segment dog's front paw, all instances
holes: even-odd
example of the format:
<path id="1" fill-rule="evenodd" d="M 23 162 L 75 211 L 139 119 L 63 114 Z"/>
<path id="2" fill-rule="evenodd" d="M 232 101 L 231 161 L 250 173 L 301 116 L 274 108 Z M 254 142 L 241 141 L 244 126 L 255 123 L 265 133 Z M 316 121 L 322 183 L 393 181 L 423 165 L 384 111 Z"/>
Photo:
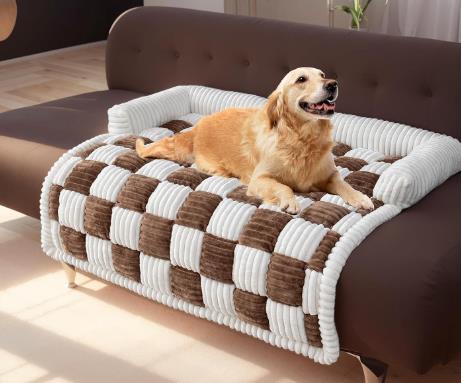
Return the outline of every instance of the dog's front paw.
<path id="1" fill-rule="evenodd" d="M 350 205 L 358 209 L 373 210 L 374 210 L 374 205 L 371 199 L 363 193 L 356 191 L 352 197 L 347 201 Z"/>
<path id="2" fill-rule="evenodd" d="M 300 207 L 299 203 L 293 194 L 292 196 L 288 196 L 280 198 L 280 200 L 279 207 L 284 211 L 285 211 L 290 214 L 296 214 L 300 211 Z"/>

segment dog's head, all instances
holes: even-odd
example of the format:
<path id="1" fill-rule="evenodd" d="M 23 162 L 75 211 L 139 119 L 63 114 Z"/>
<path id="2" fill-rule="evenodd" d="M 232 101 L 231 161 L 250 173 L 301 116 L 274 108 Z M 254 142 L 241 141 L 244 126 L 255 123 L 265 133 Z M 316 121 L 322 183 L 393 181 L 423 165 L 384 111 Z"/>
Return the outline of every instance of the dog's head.
<path id="1" fill-rule="evenodd" d="M 335 107 L 335 102 L 338 96 L 338 84 L 336 80 L 330 79 L 326 79 L 324 73 L 319 69 L 307 67 L 302 67 L 290 71 L 282 80 L 275 91 L 270 95 L 266 109 L 272 125 L 276 125 L 278 120 L 284 115 L 290 116 L 302 121 L 306 121 L 318 119 L 327 119 L 334 113 Z"/>

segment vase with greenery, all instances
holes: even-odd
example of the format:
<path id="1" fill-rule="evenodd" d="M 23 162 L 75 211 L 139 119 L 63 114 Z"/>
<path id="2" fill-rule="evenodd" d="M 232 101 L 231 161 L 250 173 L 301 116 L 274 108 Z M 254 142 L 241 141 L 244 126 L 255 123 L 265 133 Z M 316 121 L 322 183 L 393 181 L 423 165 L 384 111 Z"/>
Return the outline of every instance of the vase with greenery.
<path id="1" fill-rule="evenodd" d="M 352 5 L 338 5 L 336 8 L 345 12 L 351 16 L 351 28 L 354 29 L 359 30 L 363 28 L 363 24 L 366 19 L 365 14 L 368 7 L 373 0 L 366 0 L 364 5 L 362 7 L 362 0 L 353 0 Z"/>

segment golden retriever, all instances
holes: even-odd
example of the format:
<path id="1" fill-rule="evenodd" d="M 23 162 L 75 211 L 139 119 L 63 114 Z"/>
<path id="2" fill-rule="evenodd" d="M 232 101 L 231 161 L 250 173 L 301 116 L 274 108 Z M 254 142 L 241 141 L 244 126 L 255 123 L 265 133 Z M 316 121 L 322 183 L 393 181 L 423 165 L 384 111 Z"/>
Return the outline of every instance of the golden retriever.
<path id="1" fill-rule="evenodd" d="M 304 67 L 290 71 L 283 79 L 262 108 L 228 109 L 202 118 L 193 129 L 148 145 L 140 139 L 136 142 L 136 150 L 140 157 L 157 157 L 183 162 L 195 162 L 199 170 L 209 174 L 231 177 L 238 177 L 243 183 L 248 185 L 247 194 L 261 198 L 265 203 L 278 205 L 282 209 L 293 214 L 300 210 L 294 192 L 322 191 L 341 196 L 346 202 L 356 208 L 373 209 L 374 205 L 369 197 L 354 189 L 342 179 L 335 166 L 332 150 L 334 143 L 332 137 L 332 125 L 329 118 L 334 112 L 336 99 L 338 94 L 338 85 L 335 80 L 326 79 L 323 72 L 315 68 Z"/>

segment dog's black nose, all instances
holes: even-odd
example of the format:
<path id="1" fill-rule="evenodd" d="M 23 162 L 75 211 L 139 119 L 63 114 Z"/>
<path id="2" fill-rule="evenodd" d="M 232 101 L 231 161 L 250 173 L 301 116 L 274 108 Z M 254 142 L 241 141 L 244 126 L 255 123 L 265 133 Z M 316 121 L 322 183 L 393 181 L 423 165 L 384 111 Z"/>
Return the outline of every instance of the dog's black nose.
<path id="1" fill-rule="evenodd" d="M 332 94 L 337 91 L 338 85 L 337 81 L 334 80 L 330 80 L 325 83 L 325 89 L 331 94 Z"/>

